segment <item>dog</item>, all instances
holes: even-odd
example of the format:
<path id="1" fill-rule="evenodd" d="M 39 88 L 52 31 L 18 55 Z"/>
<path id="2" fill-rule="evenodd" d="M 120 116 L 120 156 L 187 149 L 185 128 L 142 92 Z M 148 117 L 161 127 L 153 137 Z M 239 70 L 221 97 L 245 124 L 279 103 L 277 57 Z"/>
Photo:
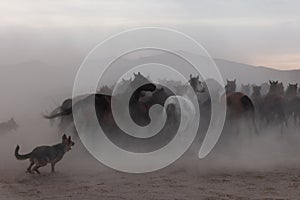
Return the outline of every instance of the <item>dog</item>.
<path id="1" fill-rule="evenodd" d="M 71 140 L 71 136 L 68 137 L 64 134 L 62 138 L 62 142 L 52 146 L 41 146 L 37 147 L 30 153 L 22 155 L 19 154 L 19 150 L 20 148 L 18 144 L 15 150 L 15 157 L 19 160 L 24 160 L 28 159 L 30 160 L 30 164 L 28 168 L 27 167 L 27 172 L 32 174 L 35 172 L 39 174 L 40 174 L 39 168 L 45 166 L 49 163 L 51 164 L 51 172 L 54 173 L 55 171 L 55 164 L 62 159 L 65 153 L 71 150 L 75 143 Z"/>

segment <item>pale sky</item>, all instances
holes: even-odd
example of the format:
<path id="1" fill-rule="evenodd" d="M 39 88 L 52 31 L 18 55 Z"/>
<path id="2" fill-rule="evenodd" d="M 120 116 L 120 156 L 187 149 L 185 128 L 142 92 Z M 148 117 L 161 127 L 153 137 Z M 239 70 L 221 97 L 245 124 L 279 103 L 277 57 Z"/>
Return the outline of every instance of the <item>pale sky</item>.
<path id="1" fill-rule="evenodd" d="M 95 45 L 111 35 L 127 29 L 145 26 L 158 26 L 176 29 L 193 37 L 205 47 L 212 57 L 216 57 L 249 64 L 266 66 L 281 69 L 300 69 L 300 1 L 284 0 L 250 0 L 246 1 L 230 0 L 192 0 L 188 1 L 176 0 L 130 0 L 126 1 L 116 0 L 27 0 L 0 0 L 0 38 L 1 42 L 0 53 L 1 63 L 14 63 L 35 60 L 46 61 L 55 59 L 60 60 L 63 52 L 66 61 L 77 55 L 81 58 Z"/>

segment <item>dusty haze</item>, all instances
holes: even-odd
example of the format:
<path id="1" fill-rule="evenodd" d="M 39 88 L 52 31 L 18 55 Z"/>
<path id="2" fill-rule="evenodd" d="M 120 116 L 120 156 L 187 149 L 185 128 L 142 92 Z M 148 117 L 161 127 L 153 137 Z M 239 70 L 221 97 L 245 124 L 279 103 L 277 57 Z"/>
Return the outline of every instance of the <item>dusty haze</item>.
<path id="1" fill-rule="evenodd" d="M 281 126 L 270 127 L 256 136 L 248 132 L 247 128 L 243 127 L 239 135 L 234 135 L 230 141 L 219 142 L 209 156 L 201 160 L 196 157 L 198 147 L 188 152 L 173 164 L 159 171 L 145 174 L 127 174 L 110 169 L 93 158 L 82 145 L 78 138 L 74 138 L 75 146 L 56 166 L 56 174 L 50 174 L 50 165 L 41 169 L 41 175 L 33 175 L 25 173 L 29 161 L 17 161 L 14 156 L 14 150 L 17 144 L 21 146 L 20 153 L 28 153 L 38 145 L 51 145 L 60 142 L 62 133 L 57 129 L 57 124 L 52 125 L 41 115 L 51 111 L 72 95 L 72 89 L 77 70 L 90 50 L 107 38 L 122 31 L 139 27 L 166 27 L 180 31 L 194 38 L 206 49 L 219 67 L 224 80 L 237 78 L 238 84 L 262 84 L 270 79 L 283 81 L 284 84 L 300 82 L 300 22 L 299 1 L 273 1 L 265 0 L 241 1 L 194 1 L 156 1 L 136 0 L 124 2 L 119 0 L 93 1 L 78 0 L 72 1 L 65 0 L 57 1 L 11 0 L 0 2 L 0 90 L 1 94 L 0 109 L 0 123 L 14 117 L 19 126 L 18 130 L 0 134 L 0 199 L 11 200 L 30 200 L 49 199 L 53 200 L 112 199 L 193 199 L 299 199 L 300 184 L 300 137 L 299 128 L 292 125 L 280 132 Z M 160 54 L 150 56 L 141 54 L 135 62 L 168 59 Z M 221 141 L 231 134 L 229 130 L 221 135 Z M 155 73 L 160 76 L 160 70 Z M 125 59 L 123 64 L 128 64 Z"/>

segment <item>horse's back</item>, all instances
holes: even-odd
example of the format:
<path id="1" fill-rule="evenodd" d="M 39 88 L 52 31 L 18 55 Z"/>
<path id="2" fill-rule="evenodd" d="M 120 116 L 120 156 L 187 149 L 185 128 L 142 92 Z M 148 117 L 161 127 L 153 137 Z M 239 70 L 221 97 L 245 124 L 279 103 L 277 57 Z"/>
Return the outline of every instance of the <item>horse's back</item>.
<path id="1" fill-rule="evenodd" d="M 248 96 L 241 92 L 233 92 L 235 93 L 228 94 L 226 98 L 227 100 L 227 107 L 228 105 L 230 115 L 232 115 L 232 117 L 239 117 L 243 115 L 245 114 L 243 113 L 250 112 L 248 111 L 254 112 L 254 105 L 252 101 Z"/>
<path id="2" fill-rule="evenodd" d="M 232 106 L 241 105 L 241 99 L 246 95 L 240 92 L 233 92 L 235 93 L 228 94 L 226 98 L 227 100 L 227 104 L 228 106 Z"/>

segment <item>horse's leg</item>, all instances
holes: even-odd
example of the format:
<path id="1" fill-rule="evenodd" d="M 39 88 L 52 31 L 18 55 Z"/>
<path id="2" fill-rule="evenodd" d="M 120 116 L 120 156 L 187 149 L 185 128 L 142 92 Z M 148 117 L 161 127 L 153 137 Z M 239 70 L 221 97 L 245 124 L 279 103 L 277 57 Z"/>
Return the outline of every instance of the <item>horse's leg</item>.
<path id="1" fill-rule="evenodd" d="M 282 135 L 284 131 L 285 126 L 287 128 L 288 126 L 286 117 L 284 112 L 281 108 L 278 113 L 278 119 L 281 127 L 280 130 L 280 134 Z"/>
<path id="2" fill-rule="evenodd" d="M 258 130 L 256 122 L 256 117 L 257 119 L 256 112 L 255 114 L 254 110 L 250 110 L 246 113 L 245 117 L 247 124 L 250 127 L 247 127 L 251 130 L 250 132 L 252 135 L 253 131 L 257 136 L 258 134 Z"/>
<path id="3" fill-rule="evenodd" d="M 296 121 L 295 125 L 298 126 L 300 125 L 300 112 L 296 112 Z"/>
<path id="4" fill-rule="evenodd" d="M 255 114 L 253 113 L 251 117 L 252 126 L 253 126 L 255 134 L 258 135 L 259 135 L 259 133 L 256 122 Z"/>
<path id="5" fill-rule="evenodd" d="M 266 113 L 265 119 L 266 127 L 268 127 L 270 123 L 270 118 L 269 113 Z"/>
<path id="6" fill-rule="evenodd" d="M 239 136 L 241 128 L 241 120 L 239 119 L 235 119 L 237 120 L 234 120 L 236 125 L 235 128 L 235 135 Z"/>
<path id="7" fill-rule="evenodd" d="M 293 122 L 296 127 L 297 124 L 298 117 L 296 113 L 296 112 L 293 112 Z"/>
<path id="8" fill-rule="evenodd" d="M 281 113 L 280 118 L 281 116 L 281 120 L 283 120 L 283 122 L 286 128 L 287 126 L 288 128 L 288 124 L 286 116 L 283 110 L 281 110 L 280 113 Z"/>
<path id="9" fill-rule="evenodd" d="M 266 127 L 266 117 L 264 113 L 261 113 L 260 116 L 260 128 L 263 129 Z"/>

